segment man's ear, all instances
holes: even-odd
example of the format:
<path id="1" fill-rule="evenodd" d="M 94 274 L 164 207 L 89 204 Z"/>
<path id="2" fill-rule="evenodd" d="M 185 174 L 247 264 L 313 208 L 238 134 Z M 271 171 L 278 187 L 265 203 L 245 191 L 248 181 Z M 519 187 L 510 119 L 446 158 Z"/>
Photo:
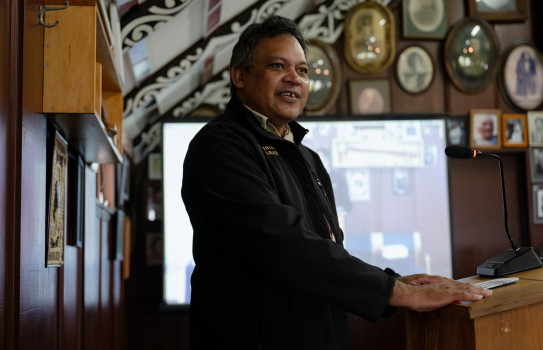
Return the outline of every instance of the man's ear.
<path id="1" fill-rule="evenodd" d="M 230 71 L 230 76 L 235 87 L 239 89 L 243 88 L 245 84 L 244 77 L 244 70 L 239 67 L 232 67 Z"/>

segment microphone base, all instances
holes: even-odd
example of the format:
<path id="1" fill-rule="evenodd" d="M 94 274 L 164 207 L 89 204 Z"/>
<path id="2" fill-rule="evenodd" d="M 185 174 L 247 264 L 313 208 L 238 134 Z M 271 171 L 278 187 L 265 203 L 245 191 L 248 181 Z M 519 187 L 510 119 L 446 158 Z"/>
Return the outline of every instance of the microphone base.
<path id="1" fill-rule="evenodd" d="M 477 267 L 477 274 L 482 276 L 499 277 L 523 271 L 542 267 L 543 265 L 541 258 L 536 254 L 532 247 L 521 247 L 517 252 L 512 249 L 508 249 L 491 258 Z"/>

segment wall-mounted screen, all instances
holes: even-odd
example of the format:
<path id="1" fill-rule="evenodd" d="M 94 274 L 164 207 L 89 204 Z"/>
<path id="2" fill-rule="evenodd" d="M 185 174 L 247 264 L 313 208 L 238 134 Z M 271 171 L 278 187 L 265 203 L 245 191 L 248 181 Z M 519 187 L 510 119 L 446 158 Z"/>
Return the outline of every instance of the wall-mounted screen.
<path id="1" fill-rule="evenodd" d="M 396 120 L 356 120 L 350 119 L 331 120 L 321 119 L 317 121 L 313 118 L 299 121 L 309 132 L 302 143 L 319 153 L 330 174 L 333 183 L 340 224 L 345 234 L 345 247 L 352 254 L 370 263 L 383 268 L 389 267 L 401 274 L 426 273 L 452 277 L 451 243 L 447 161 L 444 152 L 446 145 L 446 128 L 444 119 Z M 194 265 L 191 253 L 192 229 L 180 196 L 183 158 L 190 140 L 203 123 L 164 123 L 163 133 L 165 262 L 164 277 L 164 299 L 167 304 L 185 304 L 190 302 L 190 274 Z"/>

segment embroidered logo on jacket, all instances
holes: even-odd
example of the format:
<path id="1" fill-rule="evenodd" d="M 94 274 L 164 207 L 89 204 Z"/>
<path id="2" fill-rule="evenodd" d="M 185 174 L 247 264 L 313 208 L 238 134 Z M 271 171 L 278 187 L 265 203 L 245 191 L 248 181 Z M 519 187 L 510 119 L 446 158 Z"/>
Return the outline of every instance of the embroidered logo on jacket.
<path id="1" fill-rule="evenodd" d="M 272 146 L 262 146 L 263 151 L 268 155 L 278 155 L 278 153 L 274 147 Z"/>

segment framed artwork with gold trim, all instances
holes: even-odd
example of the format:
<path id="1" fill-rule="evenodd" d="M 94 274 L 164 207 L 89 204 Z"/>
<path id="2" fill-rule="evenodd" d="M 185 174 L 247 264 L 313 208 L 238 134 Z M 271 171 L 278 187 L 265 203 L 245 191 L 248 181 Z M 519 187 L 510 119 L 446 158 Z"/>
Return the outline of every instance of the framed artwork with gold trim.
<path id="1" fill-rule="evenodd" d="M 404 0 L 402 4 L 403 37 L 406 38 L 440 39 L 444 38 L 448 29 L 448 9 L 447 0 Z"/>
<path id="2" fill-rule="evenodd" d="M 66 140 L 60 134 L 57 130 L 55 130 L 50 153 L 49 163 L 48 202 L 47 228 L 46 231 L 46 267 L 62 266 L 64 263 L 64 242 L 66 230 L 66 206 L 67 184 L 68 152 Z"/>
<path id="3" fill-rule="evenodd" d="M 349 66 L 359 73 L 366 74 L 378 73 L 387 69 L 394 60 L 395 56 L 395 45 L 394 18 L 389 8 L 375 1 L 365 1 L 351 7 L 348 11 L 345 18 L 344 55 Z"/>
<path id="4" fill-rule="evenodd" d="M 506 147 L 526 147 L 528 144 L 527 123 L 527 119 L 526 114 L 502 114 L 503 146 Z"/>

